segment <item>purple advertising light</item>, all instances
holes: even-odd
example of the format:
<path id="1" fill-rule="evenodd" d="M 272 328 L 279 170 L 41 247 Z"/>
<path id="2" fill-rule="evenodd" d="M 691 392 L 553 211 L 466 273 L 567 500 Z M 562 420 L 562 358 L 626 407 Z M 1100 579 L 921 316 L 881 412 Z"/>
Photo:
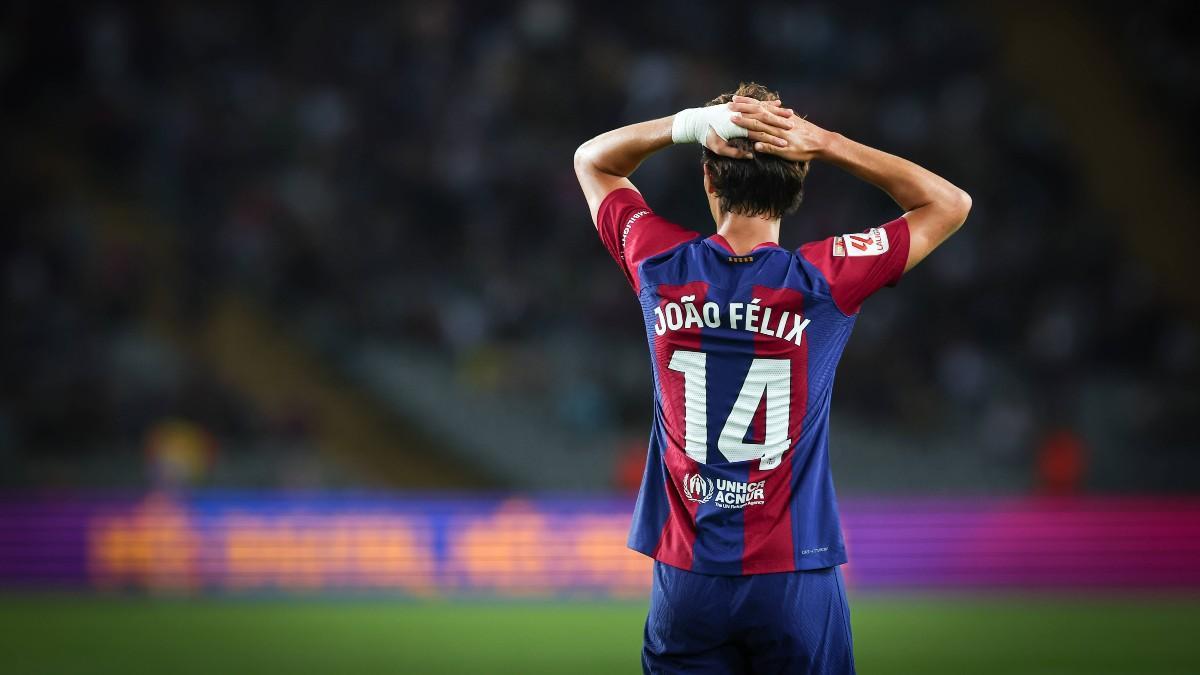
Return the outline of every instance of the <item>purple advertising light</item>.
<path id="1" fill-rule="evenodd" d="M 386 591 L 419 596 L 466 594 L 534 596 L 577 594 L 638 597 L 648 588 L 650 561 L 624 547 L 631 505 L 622 499 L 550 498 L 482 498 L 410 495 L 308 495 L 208 493 L 183 497 L 155 494 L 137 497 L 31 496 L 0 499 L 0 586 L 11 588 L 125 589 L 176 592 L 318 592 Z M 1107 498 L 1061 499 L 1016 498 L 906 499 L 846 499 L 842 506 L 850 561 L 845 573 L 852 587 L 863 589 L 1058 589 L 1076 591 L 1119 588 L 1200 589 L 1200 498 Z"/>

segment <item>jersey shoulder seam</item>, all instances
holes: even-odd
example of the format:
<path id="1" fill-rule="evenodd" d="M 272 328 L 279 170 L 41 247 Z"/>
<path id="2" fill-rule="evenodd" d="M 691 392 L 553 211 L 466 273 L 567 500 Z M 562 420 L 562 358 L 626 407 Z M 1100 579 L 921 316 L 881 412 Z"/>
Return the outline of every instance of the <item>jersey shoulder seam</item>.
<path id="1" fill-rule="evenodd" d="M 790 252 L 800 263 L 806 270 L 820 278 L 828 290 L 828 293 L 818 293 L 819 297 L 828 300 L 842 316 L 848 319 L 852 319 L 856 317 L 858 313 L 848 314 L 842 309 L 833 296 L 831 283 L 822 271 L 811 261 L 806 258 L 801 251 L 802 247 L 798 247 Z"/>

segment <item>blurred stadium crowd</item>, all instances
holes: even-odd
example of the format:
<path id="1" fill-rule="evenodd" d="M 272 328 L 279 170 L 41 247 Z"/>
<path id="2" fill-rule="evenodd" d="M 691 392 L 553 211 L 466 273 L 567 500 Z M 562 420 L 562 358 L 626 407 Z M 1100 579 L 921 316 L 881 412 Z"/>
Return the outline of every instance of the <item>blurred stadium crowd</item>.
<path id="1" fill-rule="evenodd" d="M 834 412 L 883 433 L 950 439 L 994 463 L 1029 468 L 1042 441 L 1065 432 L 1087 448 L 1120 441 L 1145 456 L 1170 457 L 1196 445 L 1196 429 L 1178 421 L 1196 408 L 1200 345 L 1195 328 L 1167 298 L 1153 269 L 1122 251 L 1119 224 L 1093 207 L 1060 140 L 1059 122 L 1018 91 L 1001 87 L 995 45 L 977 18 L 947 6 L 812 4 L 580 3 L 534 0 L 516 4 L 390 3 L 344 11 L 328 4 L 239 6 L 173 2 L 150 6 L 86 5 L 67 15 L 28 2 L 0 10 L 0 86 L 4 123 L 3 325 L 0 329 L 0 461 L 15 466 L 32 457 L 139 451 L 166 420 L 188 420 L 228 453 L 270 446 L 309 453 L 313 442 L 302 413 L 263 414 L 152 326 L 162 305 L 185 327 L 205 316 L 213 299 L 229 291 L 253 297 L 296 337 L 336 367 L 367 343 L 434 348 L 470 387 L 543 405 L 554 422 L 588 435 L 642 436 L 649 411 L 647 358 L 636 303 L 594 234 L 570 167 L 573 148 L 597 132 L 699 104 L 749 78 L 778 89 L 787 103 L 819 124 L 927 165 L 971 191 L 976 208 L 962 232 L 899 286 L 867 304 L 840 371 Z M 827 167 L 817 166 L 800 213 L 784 221 L 784 246 L 869 227 L 897 215 L 886 197 Z M 706 233 L 711 228 L 700 189 L 699 152 L 672 150 L 644 166 L 635 179 L 657 211 Z M 1198 105 L 1194 51 L 1149 11 L 1118 33 L 1123 50 L 1144 50 L 1146 32 L 1181 66 L 1154 72 L 1152 92 L 1179 110 Z M 1147 478 L 1114 476 L 1089 483 L 1100 489 L 1195 487 L 1195 479 L 1165 473 Z M 640 25 L 666 27 L 648 40 Z"/>

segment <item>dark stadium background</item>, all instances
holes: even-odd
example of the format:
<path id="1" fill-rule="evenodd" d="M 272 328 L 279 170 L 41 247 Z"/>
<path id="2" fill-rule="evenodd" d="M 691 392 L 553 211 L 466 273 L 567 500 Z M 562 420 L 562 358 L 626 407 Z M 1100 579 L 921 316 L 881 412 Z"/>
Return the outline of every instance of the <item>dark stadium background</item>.
<path id="1" fill-rule="evenodd" d="M 870 673 L 1200 673 L 1200 305 L 1197 301 L 1195 164 L 1200 97 L 1196 20 L 1187 3 L 579 3 L 533 0 L 520 3 L 114 3 L 7 2 L 0 10 L 0 304 L 0 670 L 7 672 L 637 672 L 649 563 L 622 548 L 651 414 L 648 357 L 632 294 L 597 240 L 570 166 L 574 147 L 600 131 L 698 105 L 745 80 L 762 81 L 816 123 L 924 164 L 970 191 L 976 205 L 965 228 L 898 287 L 868 302 L 838 373 L 831 453 L 850 545 L 849 581 L 860 671 Z M 784 246 L 864 228 L 895 216 L 887 197 L 826 166 L 814 166 L 800 213 L 784 221 Z M 708 226 L 696 148 L 673 148 L 645 164 L 635 180 L 659 213 L 702 230 Z"/>

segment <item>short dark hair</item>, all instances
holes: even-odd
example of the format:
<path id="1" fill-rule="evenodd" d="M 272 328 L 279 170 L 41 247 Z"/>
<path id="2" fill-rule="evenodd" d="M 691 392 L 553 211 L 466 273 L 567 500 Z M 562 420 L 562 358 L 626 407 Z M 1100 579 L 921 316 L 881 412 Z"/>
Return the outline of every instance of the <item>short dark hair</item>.
<path id="1" fill-rule="evenodd" d="M 766 153 L 755 153 L 754 159 L 737 159 L 720 156 L 704 148 L 703 162 L 722 211 L 751 216 L 769 216 L 775 218 L 794 212 L 802 202 L 804 181 L 808 170 L 808 162 L 789 161 Z M 779 100 L 778 94 L 757 83 L 740 83 L 736 91 L 725 93 L 707 103 L 705 107 L 729 103 L 735 94 L 764 101 Z M 754 144 L 747 138 L 730 139 L 730 144 L 744 150 L 752 150 Z"/>

